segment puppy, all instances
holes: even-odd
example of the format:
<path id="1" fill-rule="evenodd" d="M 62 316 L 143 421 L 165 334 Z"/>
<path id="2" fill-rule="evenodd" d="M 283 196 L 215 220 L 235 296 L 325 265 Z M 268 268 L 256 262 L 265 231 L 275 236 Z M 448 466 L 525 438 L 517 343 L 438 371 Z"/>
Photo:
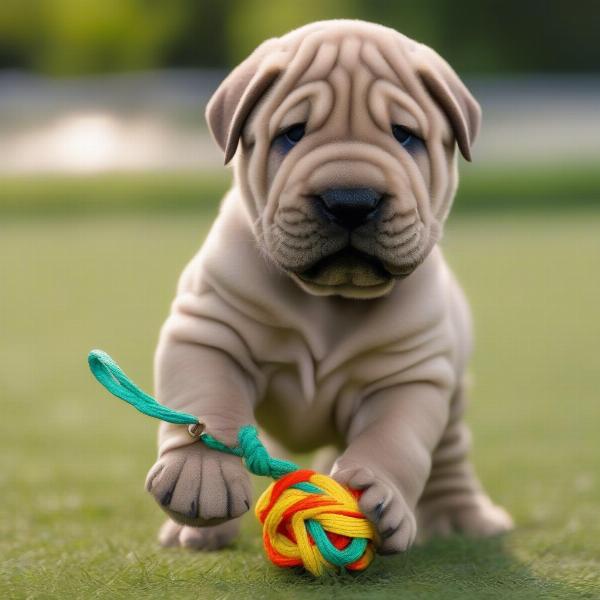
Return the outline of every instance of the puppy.
<path id="1" fill-rule="evenodd" d="M 183 272 L 169 318 L 162 329 L 155 362 L 157 396 L 163 404 L 197 415 L 212 435 L 233 446 L 239 426 L 257 422 L 264 432 L 292 451 L 308 452 L 328 446 L 329 464 L 320 465 L 342 484 L 364 490 L 359 506 L 378 528 L 380 553 L 404 552 L 415 539 L 458 532 L 473 535 L 493 535 L 511 528 L 510 516 L 486 497 L 468 460 L 469 434 L 463 420 L 466 366 L 471 344 L 470 310 L 437 244 L 457 186 L 457 147 L 467 160 L 480 123 L 480 107 L 451 68 L 434 51 L 386 27 L 360 21 L 336 20 L 311 24 L 263 43 L 226 78 L 207 105 L 207 124 L 229 163 L 234 157 L 234 183 L 203 246 Z M 147 477 L 147 487 L 170 517 L 160 532 L 161 543 L 213 550 L 230 542 L 239 529 L 239 517 L 252 505 L 249 476 L 238 458 L 210 450 L 190 437 L 185 427 L 162 424 L 159 433 L 159 458 Z"/>

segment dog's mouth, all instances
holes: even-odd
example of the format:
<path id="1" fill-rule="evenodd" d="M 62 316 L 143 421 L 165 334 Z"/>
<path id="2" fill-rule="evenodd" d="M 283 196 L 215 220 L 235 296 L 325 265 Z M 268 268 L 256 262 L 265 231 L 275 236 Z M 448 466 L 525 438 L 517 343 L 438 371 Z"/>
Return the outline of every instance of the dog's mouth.
<path id="1" fill-rule="evenodd" d="M 350 287 L 366 288 L 377 287 L 387 283 L 394 277 L 378 258 L 351 247 L 347 247 L 319 260 L 307 269 L 295 274 L 303 281 L 320 286 L 333 287 Z"/>

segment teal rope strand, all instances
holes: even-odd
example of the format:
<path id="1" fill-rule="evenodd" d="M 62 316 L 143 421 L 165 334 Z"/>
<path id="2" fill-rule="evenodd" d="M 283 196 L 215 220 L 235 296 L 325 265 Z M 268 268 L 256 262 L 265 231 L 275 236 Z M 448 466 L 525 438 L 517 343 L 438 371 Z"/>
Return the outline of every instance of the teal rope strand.
<path id="1" fill-rule="evenodd" d="M 88 356 L 88 363 L 92 373 L 99 383 L 115 396 L 127 402 L 144 414 L 165 421 L 176 424 L 198 424 L 198 419 L 190 414 L 173 410 L 160 404 L 152 397 L 144 392 L 133 383 L 110 356 L 101 350 L 92 350 Z"/>
<path id="2" fill-rule="evenodd" d="M 109 355 L 101 350 L 92 350 L 88 356 L 88 363 L 92 373 L 99 383 L 115 396 L 127 402 L 143 414 L 171 423 L 185 425 L 194 425 L 199 423 L 198 418 L 188 413 L 177 411 L 161 404 L 135 384 Z M 241 427 L 238 433 L 238 446 L 234 447 L 227 446 L 212 436 L 206 433 L 201 434 L 199 439 L 209 448 L 237 456 L 243 459 L 245 464 L 249 471 L 256 475 L 267 476 L 277 479 L 300 468 L 293 462 L 271 457 L 260 440 L 256 428 L 250 424 Z M 315 486 L 308 484 L 298 484 L 304 488 L 308 486 L 316 490 Z"/>

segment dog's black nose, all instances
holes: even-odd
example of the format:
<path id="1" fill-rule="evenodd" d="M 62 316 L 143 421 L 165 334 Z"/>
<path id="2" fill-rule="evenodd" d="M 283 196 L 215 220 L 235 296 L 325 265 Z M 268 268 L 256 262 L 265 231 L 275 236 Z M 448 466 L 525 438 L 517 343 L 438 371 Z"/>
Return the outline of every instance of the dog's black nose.
<path id="1" fill-rule="evenodd" d="M 381 200 L 382 195 L 370 188 L 336 188 L 326 190 L 320 194 L 320 198 L 324 204 L 325 210 L 332 220 L 346 229 L 353 229 L 364 223 L 375 210 Z"/>

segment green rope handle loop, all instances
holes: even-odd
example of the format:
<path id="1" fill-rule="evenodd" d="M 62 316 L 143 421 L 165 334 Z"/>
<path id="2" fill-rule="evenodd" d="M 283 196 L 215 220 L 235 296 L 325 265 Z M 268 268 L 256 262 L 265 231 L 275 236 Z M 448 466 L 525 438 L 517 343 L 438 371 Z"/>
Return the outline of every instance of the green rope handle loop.
<path id="1" fill-rule="evenodd" d="M 107 390 L 117 397 L 127 402 L 139 411 L 149 416 L 175 424 L 198 424 L 198 419 L 193 415 L 173 410 L 160 404 L 152 397 L 144 392 L 133 383 L 111 357 L 101 350 L 92 350 L 88 356 L 88 363 L 93 375 Z"/>
<path id="2" fill-rule="evenodd" d="M 127 402 L 142 413 L 154 418 L 175 424 L 188 425 L 195 425 L 199 423 L 198 418 L 188 413 L 177 411 L 161 404 L 142 390 L 131 380 L 108 354 L 101 350 L 92 350 L 88 356 L 88 363 L 92 373 L 99 383 L 115 396 Z M 238 446 L 232 447 L 226 445 L 207 433 L 203 433 L 198 437 L 207 447 L 216 450 L 241 457 L 247 469 L 255 475 L 268 476 L 277 479 L 300 468 L 293 462 L 271 457 L 258 437 L 258 433 L 255 427 L 251 425 L 243 425 L 238 432 Z M 298 484 L 304 488 L 309 486 L 313 492 L 316 487 L 309 484 Z"/>

